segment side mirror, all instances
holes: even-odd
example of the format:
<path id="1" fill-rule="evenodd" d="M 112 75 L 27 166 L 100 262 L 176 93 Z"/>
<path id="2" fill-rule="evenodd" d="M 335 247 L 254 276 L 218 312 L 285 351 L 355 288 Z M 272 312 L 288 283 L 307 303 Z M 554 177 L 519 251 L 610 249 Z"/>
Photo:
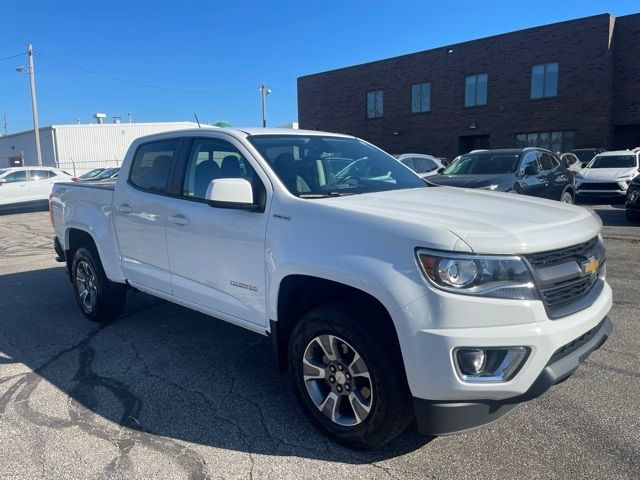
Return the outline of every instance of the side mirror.
<path id="1" fill-rule="evenodd" d="M 525 167 L 524 172 L 524 176 L 532 176 L 537 175 L 540 171 L 538 167 L 530 164 Z"/>
<path id="2" fill-rule="evenodd" d="M 441 174 L 445 169 L 445 167 L 442 167 L 438 169 L 437 172 L 439 174 Z"/>
<path id="3" fill-rule="evenodd" d="M 210 182 L 205 197 L 208 204 L 214 207 L 236 209 L 253 210 L 259 207 L 253 203 L 253 190 L 250 182 L 242 178 L 225 178 L 223 179 L 215 179 Z"/>
<path id="4" fill-rule="evenodd" d="M 0 178 L 0 186 L 5 183 L 6 183 L 6 179 L 4 178 Z"/>

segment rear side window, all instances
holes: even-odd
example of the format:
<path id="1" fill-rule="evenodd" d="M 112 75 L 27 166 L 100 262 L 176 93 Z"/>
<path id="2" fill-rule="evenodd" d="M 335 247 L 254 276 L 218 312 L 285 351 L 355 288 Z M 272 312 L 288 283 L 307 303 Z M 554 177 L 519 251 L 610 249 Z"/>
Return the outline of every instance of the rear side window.
<path id="1" fill-rule="evenodd" d="M 32 181 L 41 180 L 53 177 L 56 175 L 52 172 L 47 170 L 31 170 L 29 173 L 31 182 Z"/>
<path id="2" fill-rule="evenodd" d="M 6 183 L 25 182 L 27 181 L 27 172 L 23 170 L 24 171 L 19 171 L 13 172 L 3 177 Z"/>
<path id="3" fill-rule="evenodd" d="M 552 156 L 547 153 L 542 153 L 540 157 L 540 161 L 541 169 L 545 171 L 550 170 L 552 170 L 556 165 Z"/>
<path id="4" fill-rule="evenodd" d="M 425 173 L 430 172 L 438 168 L 437 164 L 433 160 L 429 159 L 420 157 L 415 157 L 413 160 L 416 173 Z"/>
<path id="5" fill-rule="evenodd" d="M 129 181 L 135 186 L 143 190 L 159 193 L 166 193 L 173 158 L 179 143 L 178 139 L 160 141 L 148 143 L 140 146 L 136 152 L 132 165 Z"/>

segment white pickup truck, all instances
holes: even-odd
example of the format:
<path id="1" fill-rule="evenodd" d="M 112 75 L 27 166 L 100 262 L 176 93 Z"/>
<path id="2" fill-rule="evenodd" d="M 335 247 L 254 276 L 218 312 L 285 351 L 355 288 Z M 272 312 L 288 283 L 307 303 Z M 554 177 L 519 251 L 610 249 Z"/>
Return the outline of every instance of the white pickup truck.
<path id="1" fill-rule="evenodd" d="M 421 432 L 432 435 L 461 432 L 497 420 L 519 404 L 537 397 L 571 374 L 586 357 L 605 342 L 613 327 L 607 315 L 613 300 L 605 278 L 605 255 L 599 218 L 587 209 L 554 201 L 502 193 L 429 185 L 404 165 L 372 145 L 355 137 L 310 131 L 205 128 L 142 137 L 132 144 L 115 184 L 56 183 L 50 202 L 58 259 L 67 264 L 78 305 L 89 319 L 105 321 L 121 313 L 130 287 L 271 337 L 278 367 L 288 370 L 303 410 L 321 431 L 351 448 L 376 448 L 399 434 L 415 418 Z"/>

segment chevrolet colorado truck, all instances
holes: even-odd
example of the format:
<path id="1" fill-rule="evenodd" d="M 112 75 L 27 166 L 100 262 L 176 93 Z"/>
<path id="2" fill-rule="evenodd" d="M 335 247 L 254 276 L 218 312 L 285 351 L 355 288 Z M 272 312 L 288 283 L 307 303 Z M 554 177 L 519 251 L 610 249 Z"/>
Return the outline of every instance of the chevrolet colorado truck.
<path id="1" fill-rule="evenodd" d="M 605 342 L 613 327 L 607 315 L 612 304 L 599 217 L 587 209 L 550 200 L 490 191 L 429 185 L 407 167 L 371 144 L 350 136 L 303 130 L 202 128 L 154 135 L 137 139 L 130 148 L 115 183 L 56 183 L 50 202 L 58 261 L 66 262 L 77 304 L 90 320 L 105 321 L 119 315 L 125 304 L 127 289 L 133 288 L 270 337 L 278 367 L 288 371 L 303 411 L 317 428 L 338 442 L 353 448 L 377 448 L 401 433 L 414 418 L 422 434 L 437 435 L 461 432 L 495 421 L 520 404 L 535 398 L 573 373 L 587 356 Z"/>

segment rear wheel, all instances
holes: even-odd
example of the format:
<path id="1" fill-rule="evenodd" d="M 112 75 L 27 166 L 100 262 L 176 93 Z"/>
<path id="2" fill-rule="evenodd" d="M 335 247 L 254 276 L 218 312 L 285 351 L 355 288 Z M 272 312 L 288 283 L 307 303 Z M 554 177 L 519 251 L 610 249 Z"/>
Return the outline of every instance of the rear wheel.
<path id="1" fill-rule="evenodd" d="M 82 311 L 90 320 L 100 322 L 113 319 L 122 312 L 126 299 L 126 286 L 110 282 L 107 278 L 98 256 L 91 248 L 78 248 L 74 256 L 71 269 L 72 275 L 72 283 L 76 300 Z"/>
<path id="2" fill-rule="evenodd" d="M 401 433 L 413 418 L 411 399 L 400 354 L 389 348 L 390 341 L 370 326 L 376 323 L 370 319 L 366 331 L 362 325 L 363 312 L 344 304 L 330 304 L 315 309 L 306 314 L 295 327 L 290 339 L 289 350 L 289 369 L 298 399 L 306 414 L 317 428 L 335 441 L 351 448 L 364 449 L 380 447 Z"/>

